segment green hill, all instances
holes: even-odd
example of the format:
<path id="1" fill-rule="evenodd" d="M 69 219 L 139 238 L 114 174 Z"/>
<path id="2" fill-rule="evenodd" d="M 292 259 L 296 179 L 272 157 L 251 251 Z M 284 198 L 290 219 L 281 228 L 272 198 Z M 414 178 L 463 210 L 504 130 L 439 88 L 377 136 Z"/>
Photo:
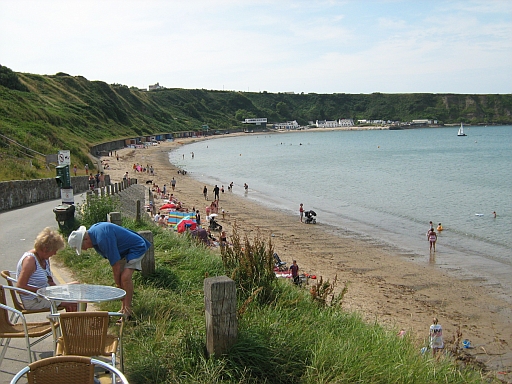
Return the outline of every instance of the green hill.
<path id="1" fill-rule="evenodd" d="M 296 119 L 302 126 L 313 120 L 348 118 L 359 119 L 376 119 L 408 121 L 415 119 L 436 119 L 442 123 L 456 123 L 461 121 L 467 124 L 512 124 L 512 95 L 408 94 L 284 94 L 178 89 L 163 89 L 149 92 L 122 85 L 88 80 L 81 76 L 70 76 L 64 73 L 53 75 L 40 75 L 15 72 L 0 64 L 0 155 L 5 168 L 0 173 L 0 180 L 23 179 L 42 177 L 47 173 L 42 155 L 56 153 L 60 149 L 69 149 L 73 158 L 80 166 L 87 162 L 87 152 L 91 145 L 116 139 L 181 131 L 199 130 L 203 124 L 208 124 L 211 130 L 242 128 L 242 119 L 254 117 L 267 117 L 270 123 Z"/>

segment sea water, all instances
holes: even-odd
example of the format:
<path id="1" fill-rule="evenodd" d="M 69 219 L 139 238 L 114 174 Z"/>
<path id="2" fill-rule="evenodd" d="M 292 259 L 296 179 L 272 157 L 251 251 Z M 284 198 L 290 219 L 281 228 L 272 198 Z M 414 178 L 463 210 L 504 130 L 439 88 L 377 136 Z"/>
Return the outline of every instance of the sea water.
<path id="1" fill-rule="evenodd" d="M 491 126 L 487 127 L 465 127 L 466 137 L 457 137 L 457 128 L 431 128 L 400 130 L 306 131 L 277 134 L 233 136 L 225 135 L 214 140 L 199 141 L 179 148 L 169 154 L 170 162 L 187 171 L 189 175 L 207 184 L 211 192 L 215 183 L 227 190 L 228 183 L 234 182 L 233 193 L 255 201 L 276 211 L 298 215 L 299 203 L 303 203 L 306 210 L 315 210 L 318 222 L 340 234 L 391 247 L 412 261 L 438 266 L 462 278 L 475 280 L 492 288 L 494 292 L 510 298 L 512 290 L 512 126 Z M 442 224 L 444 230 L 438 234 L 437 253 L 431 256 L 426 236 L 430 221 Z M 243 183 L 249 184 L 248 193 L 244 192 Z"/>

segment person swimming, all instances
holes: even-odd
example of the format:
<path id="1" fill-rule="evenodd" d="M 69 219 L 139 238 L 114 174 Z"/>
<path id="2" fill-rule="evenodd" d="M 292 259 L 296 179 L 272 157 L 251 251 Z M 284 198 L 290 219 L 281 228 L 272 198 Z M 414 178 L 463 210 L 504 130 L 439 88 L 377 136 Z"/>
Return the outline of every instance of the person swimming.
<path id="1" fill-rule="evenodd" d="M 440 222 L 437 227 L 437 231 L 439 232 L 443 230 L 442 224 Z"/>

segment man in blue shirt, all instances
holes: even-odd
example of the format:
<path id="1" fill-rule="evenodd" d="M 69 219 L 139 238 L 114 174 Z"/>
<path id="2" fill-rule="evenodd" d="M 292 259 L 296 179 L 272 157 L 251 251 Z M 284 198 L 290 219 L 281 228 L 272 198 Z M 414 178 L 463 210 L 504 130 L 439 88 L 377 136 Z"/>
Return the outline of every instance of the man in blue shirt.
<path id="1" fill-rule="evenodd" d="M 132 277 L 134 270 L 141 270 L 141 262 L 146 252 L 150 248 L 151 243 L 135 232 L 109 222 L 101 222 L 93 225 L 87 230 L 85 226 L 80 226 L 78 230 L 72 232 L 68 239 L 68 243 L 71 248 L 75 248 L 79 256 L 82 250 L 86 250 L 93 247 L 104 258 L 108 259 L 113 271 L 114 280 L 117 286 L 126 291 L 126 295 L 123 300 L 120 312 L 130 317 L 132 313 L 133 284 Z"/>

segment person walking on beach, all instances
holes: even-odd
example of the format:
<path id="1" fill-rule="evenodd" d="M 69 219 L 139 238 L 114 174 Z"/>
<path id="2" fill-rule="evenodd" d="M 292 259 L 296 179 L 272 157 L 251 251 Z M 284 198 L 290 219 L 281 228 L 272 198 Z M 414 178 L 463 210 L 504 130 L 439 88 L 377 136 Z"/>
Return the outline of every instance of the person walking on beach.
<path id="1" fill-rule="evenodd" d="M 299 214 L 300 212 L 300 222 L 303 222 L 303 218 L 304 212 L 303 203 L 300 203 Z"/>
<path id="2" fill-rule="evenodd" d="M 293 281 L 294 284 L 298 285 L 300 280 L 299 279 L 299 267 L 297 264 L 296 260 L 293 260 L 293 262 L 289 269 L 290 269 Z"/>
<path id="3" fill-rule="evenodd" d="M 428 238 L 429 243 L 430 247 L 430 252 L 432 252 L 432 248 L 434 252 L 436 251 L 436 247 L 437 235 L 433 228 L 432 230 L 429 231 Z"/>
<path id="4" fill-rule="evenodd" d="M 171 181 L 171 187 L 174 192 L 175 189 L 176 183 L 176 179 L 175 181 L 174 176 Z"/>
<path id="5" fill-rule="evenodd" d="M 208 200 L 208 190 L 206 184 L 203 189 L 203 193 L 205 200 Z"/>
<path id="6" fill-rule="evenodd" d="M 220 199 L 219 196 L 220 189 L 217 184 L 216 186 L 215 184 L 214 190 L 213 188 L 214 194 L 214 200 L 218 200 Z"/>

